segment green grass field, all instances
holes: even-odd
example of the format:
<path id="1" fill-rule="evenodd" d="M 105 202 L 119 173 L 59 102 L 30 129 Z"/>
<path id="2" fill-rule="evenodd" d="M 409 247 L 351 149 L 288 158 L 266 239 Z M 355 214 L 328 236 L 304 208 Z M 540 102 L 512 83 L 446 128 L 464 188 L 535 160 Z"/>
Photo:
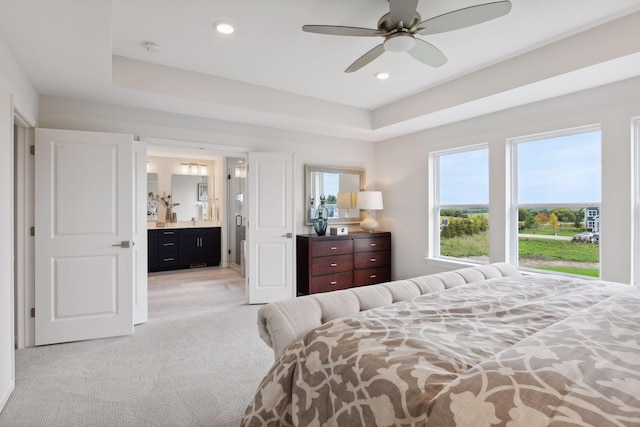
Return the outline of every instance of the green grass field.
<path id="1" fill-rule="evenodd" d="M 520 260 L 535 265 L 536 260 L 540 262 L 540 266 L 535 268 L 565 273 L 594 277 L 599 277 L 599 270 L 591 265 L 599 262 L 599 246 L 595 244 L 580 243 L 562 240 L 529 238 L 519 237 L 519 254 Z M 466 236 L 441 240 L 441 255 L 462 258 L 466 258 L 485 255 L 489 255 L 488 233 L 482 233 L 471 236 Z M 545 266 L 543 261 L 562 261 L 574 263 L 584 263 L 585 267 L 576 266 L 566 267 L 562 266 L 556 267 Z"/>
<path id="2" fill-rule="evenodd" d="M 599 246 L 594 244 L 587 244 L 561 240 L 526 238 L 519 238 L 519 251 L 520 257 L 530 257 L 553 261 L 557 260 L 588 263 L 595 263 L 599 262 Z"/>

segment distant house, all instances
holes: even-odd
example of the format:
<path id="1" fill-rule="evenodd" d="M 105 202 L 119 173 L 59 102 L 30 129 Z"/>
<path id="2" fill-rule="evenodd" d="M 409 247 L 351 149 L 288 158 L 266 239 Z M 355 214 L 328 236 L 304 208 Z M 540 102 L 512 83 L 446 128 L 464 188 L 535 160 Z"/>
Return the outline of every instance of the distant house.
<path id="1" fill-rule="evenodd" d="M 585 209 L 585 229 L 590 231 L 594 233 L 599 233 L 600 220 L 599 215 L 599 207 L 589 207 Z"/>

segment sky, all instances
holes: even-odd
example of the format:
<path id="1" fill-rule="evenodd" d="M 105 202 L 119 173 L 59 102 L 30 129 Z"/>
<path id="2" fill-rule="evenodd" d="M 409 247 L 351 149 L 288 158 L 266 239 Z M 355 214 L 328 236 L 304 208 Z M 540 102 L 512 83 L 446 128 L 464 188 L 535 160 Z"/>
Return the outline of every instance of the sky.
<path id="1" fill-rule="evenodd" d="M 537 204 L 542 207 L 546 203 L 582 203 L 599 202 L 601 198 L 601 155 L 600 132 L 598 131 L 518 143 L 515 148 L 517 155 L 517 204 Z M 440 156 L 440 205 L 487 205 L 489 201 L 488 168 L 488 148 Z"/>

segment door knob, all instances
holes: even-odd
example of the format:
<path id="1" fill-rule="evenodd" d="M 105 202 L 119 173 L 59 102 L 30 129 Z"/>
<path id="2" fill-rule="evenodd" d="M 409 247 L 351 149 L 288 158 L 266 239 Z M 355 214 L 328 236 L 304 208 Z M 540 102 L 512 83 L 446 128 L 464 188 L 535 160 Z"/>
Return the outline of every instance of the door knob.
<path id="1" fill-rule="evenodd" d="M 293 237 L 293 233 L 288 233 L 281 235 L 281 237 L 291 238 Z"/>
<path id="2" fill-rule="evenodd" d="M 111 245 L 114 247 L 129 248 L 131 247 L 131 242 L 127 241 L 122 241 L 118 244 Z"/>

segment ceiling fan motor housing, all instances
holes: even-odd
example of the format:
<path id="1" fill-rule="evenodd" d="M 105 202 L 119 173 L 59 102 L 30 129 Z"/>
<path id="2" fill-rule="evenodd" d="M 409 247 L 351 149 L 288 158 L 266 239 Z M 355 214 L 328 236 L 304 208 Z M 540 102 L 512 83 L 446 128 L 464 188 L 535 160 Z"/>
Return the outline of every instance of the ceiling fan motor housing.
<path id="1" fill-rule="evenodd" d="M 411 33 L 405 32 L 397 32 L 397 33 L 389 35 L 385 40 L 383 44 L 385 51 L 394 52 L 405 52 L 409 50 L 414 47 L 416 41 L 414 37 Z"/>

